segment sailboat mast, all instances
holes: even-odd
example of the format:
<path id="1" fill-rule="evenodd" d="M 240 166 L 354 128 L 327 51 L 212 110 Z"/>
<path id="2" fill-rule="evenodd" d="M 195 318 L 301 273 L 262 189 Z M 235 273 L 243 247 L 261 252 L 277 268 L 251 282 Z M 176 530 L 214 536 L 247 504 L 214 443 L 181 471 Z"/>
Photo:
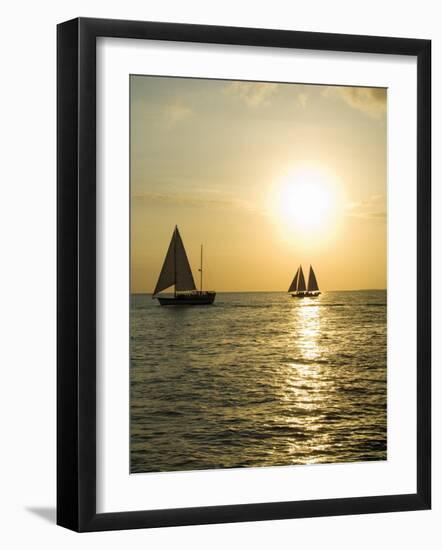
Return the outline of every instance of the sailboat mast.
<path id="1" fill-rule="evenodd" d="M 174 282 L 175 280 L 174 287 L 174 297 L 176 297 L 176 283 L 177 275 L 176 256 L 176 240 L 177 226 L 175 227 L 174 242 Z"/>
<path id="2" fill-rule="evenodd" d="M 203 286 L 203 246 L 201 243 L 200 256 L 200 292 L 202 292 Z"/>

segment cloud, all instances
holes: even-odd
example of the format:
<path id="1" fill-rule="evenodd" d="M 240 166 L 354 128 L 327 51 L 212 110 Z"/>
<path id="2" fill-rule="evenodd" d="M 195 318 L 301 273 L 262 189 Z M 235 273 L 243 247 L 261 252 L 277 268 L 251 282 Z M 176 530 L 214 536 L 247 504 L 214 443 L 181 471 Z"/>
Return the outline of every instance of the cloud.
<path id="1" fill-rule="evenodd" d="M 387 100 L 387 94 L 386 89 L 380 88 L 349 87 L 335 86 L 327 86 L 322 93 L 324 97 L 329 97 L 343 100 L 349 106 L 365 114 L 374 118 L 379 118 L 386 113 Z"/>
<path id="2" fill-rule="evenodd" d="M 225 92 L 239 97 L 248 107 L 255 108 L 269 103 L 269 99 L 276 91 L 279 85 L 275 83 L 245 82 L 235 81 L 228 84 L 225 89 Z"/>
<path id="3" fill-rule="evenodd" d="M 385 221 L 387 217 L 386 206 L 386 200 L 385 195 L 373 195 L 365 200 L 347 205 L 346 209 L 347 215 L 353 217 L 361 219 Z"/>
<path id="4" fill-rule="evenodd" d="M 154 203 L 160 203 L 164 205 L 200 207 L 204 208 L 208 207 L 223 208 L 239 208 L 251 211 L 255 209 L 254 205 L 245 201 L 239 199 L 226 197 L 225 198 L 194 194 L 191 196 L 187 194 L 185 195 L 177 193 L 165 193 L 146 192 L 142 193 L 136 194 L 132 197 L 132 201 L 148 201 Z"/>
<path id="5" fill-rule="evenodd" d="M 193 112 L 191 108 L 180 102 L 176 102 L 171 104 L 166 105 L 163 112 L 167 127 L 173 127 L 178 123 L 192 116 Z"/>

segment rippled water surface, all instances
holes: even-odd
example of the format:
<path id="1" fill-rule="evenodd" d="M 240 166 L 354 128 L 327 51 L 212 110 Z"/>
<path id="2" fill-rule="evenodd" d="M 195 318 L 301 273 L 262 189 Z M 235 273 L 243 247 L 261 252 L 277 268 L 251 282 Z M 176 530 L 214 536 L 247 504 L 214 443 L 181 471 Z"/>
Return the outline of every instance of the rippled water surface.
<path id="1" fill-rule="evenodd" d="M 354 292 L 327 292 L 317 298 L 295 299 L 284 293 L 219 293 L 213 306 L 178 308 L 161 307 L 148 295 L 132 295 L 131 303 L 131 472 L 142 472 L 246 467 L 377 460 L 385 460 L 387 447 L 386 432 L 386 291 L 358 291 Z"/>

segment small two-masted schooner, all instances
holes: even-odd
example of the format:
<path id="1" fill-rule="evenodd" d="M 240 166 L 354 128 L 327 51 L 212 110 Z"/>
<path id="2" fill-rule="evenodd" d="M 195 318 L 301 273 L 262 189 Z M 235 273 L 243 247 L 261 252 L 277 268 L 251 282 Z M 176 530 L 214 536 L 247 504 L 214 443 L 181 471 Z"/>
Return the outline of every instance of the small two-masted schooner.
<path id="1" fill-rule="evenodd" d="M 317 297 L 320 293 L 316 277 L 312 267 L 311 265 L 310 267 L 307 288 L 306 286 L 302 266 L 299 266 L 294 278 L 288 290 L 288 292 L 292 294 L 292 297 Z"/>
<path id="2" fill-rule="evenodd" d="M 200 290 L 197 290 L 195 284 L 193 276 L 182 240 L 177 226 L 175 226 L 171 241 L 161 270 L 157 284 L 153 293 L 152 298 L 157 298 L 162 306 L 171 305 L 185 306 L 196 305 L 209 305 L 213 303 L 216 295 L 214 291 L 203 291 L 203 249 L 201 244 L 200 286 Z M 172 286 L 174 285 L 174 296 L 166 296 L 156 295 L 160 292 Z"/>

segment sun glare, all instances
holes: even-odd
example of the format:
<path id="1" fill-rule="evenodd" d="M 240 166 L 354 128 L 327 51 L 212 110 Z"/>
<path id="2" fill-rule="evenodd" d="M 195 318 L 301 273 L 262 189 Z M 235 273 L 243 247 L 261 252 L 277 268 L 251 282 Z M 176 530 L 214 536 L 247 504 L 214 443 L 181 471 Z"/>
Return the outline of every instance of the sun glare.
<path id="1" fill-rule="evenodd" d="M 331 175 L 321 169 L 303 168 L 294 171 L 284 177 L 276 186 L 274 190 L 274 215 L 284 224 L 286 229 L 290 229 L 305 233 L 316 233 L 327 228 L 336 214 L 336 183 Z"/>

